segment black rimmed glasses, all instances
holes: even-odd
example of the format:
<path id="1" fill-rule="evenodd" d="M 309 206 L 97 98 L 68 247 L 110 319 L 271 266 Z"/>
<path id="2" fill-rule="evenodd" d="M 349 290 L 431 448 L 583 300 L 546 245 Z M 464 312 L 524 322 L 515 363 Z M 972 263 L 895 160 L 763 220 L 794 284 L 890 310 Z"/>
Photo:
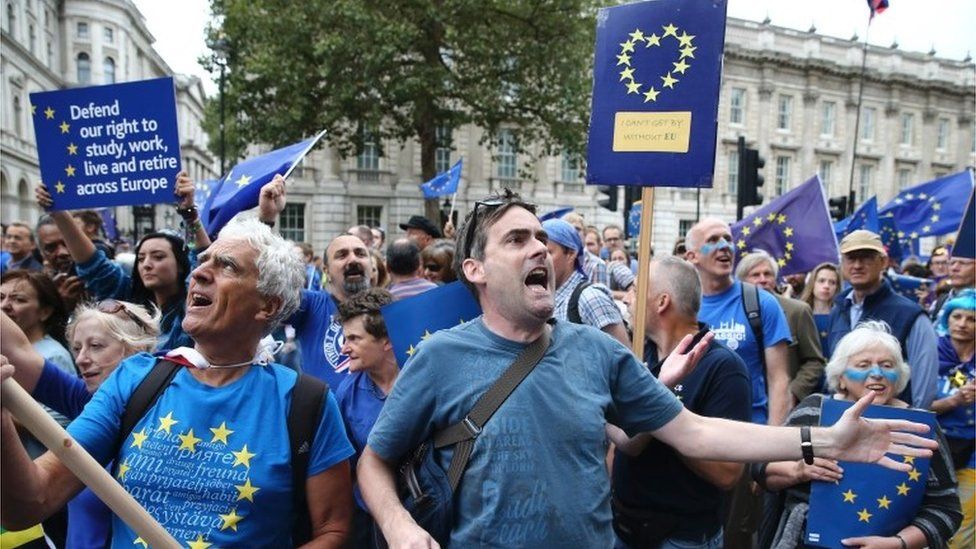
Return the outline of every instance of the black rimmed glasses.
<path id="1" fill-rule="evenodd" d="M 464 245 L 463 250 L 465 255 L 461 258 L 461 262 L 471 256 L 471 250 L 473 243 L 476 230 L 479 223 L 479 208 L 485 208 L 484 215 L 508 202 L 503 198 L 492 198 L 482 201 L 476 201 L 474 207 L 468 226 L 466 227 Z"/>
<path id="2" fill-rule="evenodd" d="M 144 321 L 131 311 L 122 303 L 113 299 L 106 299 L 96 303 L 96 309 L 100 312 L 107 314 L 117 314 L 120 312 L 124 313 L 127 317 L 138 325 L 147 333 L 151 331 L 149 326 Z"/>

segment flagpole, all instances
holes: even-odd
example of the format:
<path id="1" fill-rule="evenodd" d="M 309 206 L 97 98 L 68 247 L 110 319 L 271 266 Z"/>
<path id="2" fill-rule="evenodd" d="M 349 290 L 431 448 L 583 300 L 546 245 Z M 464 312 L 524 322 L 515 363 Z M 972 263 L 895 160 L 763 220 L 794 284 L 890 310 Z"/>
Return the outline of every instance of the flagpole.
<path id="1" fill-rule="evenodd" d="M 455 209 L 457 192 L 456 192 L 452 194 L 451 201 L 451 205 L 450 210 L 448 216 L 448 221 L 452 223 L 453 226 L 453 214 Z"/>
<path id="2" fill-rule="evenodd" d="M 645 337 L 646 299 L 649 275 L 649 264 L 651 255 L 652 229 L 654 202 L 654 187 L 643 187 L 641 195 L 641 217 L 638 244 L 638 259 L 637 292 L 632 323 L 633 338 L 632 343 L 632 350 L 639 360 L 643 361 Z"/>
<path id="3" fill-rule="evenodd" d="M 868 50 L 868 45 L 871 19 L 869 16 L 869 22 L 866 30 L 864 43 L 862 50 L 862 62 L 859 80 L 859 89 L 856 110 L 856 114 L 854 132 L 851 165 L 849 181 L 848 204 L 848 209 L 845 215 L 851 215 L 855 210 L 854 174 L 855 170 L 859 137 L 859 127 L 864 87 L 864 81 L 866 70 L 866 61 Z"/>

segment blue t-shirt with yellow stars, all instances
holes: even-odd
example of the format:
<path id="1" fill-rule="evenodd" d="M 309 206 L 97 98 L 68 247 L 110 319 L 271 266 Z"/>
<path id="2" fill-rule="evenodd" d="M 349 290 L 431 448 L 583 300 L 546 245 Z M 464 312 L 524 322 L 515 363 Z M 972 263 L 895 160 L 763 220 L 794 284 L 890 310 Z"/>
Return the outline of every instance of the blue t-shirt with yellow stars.
<path id="1" fill-rule="evenodd" d="M 199 382 L 185 368 L 177 372 L 171 383 L 122 444 L 116 478 L 180 544 L 195 548 L 240 546 L 257 547 L 290 547 L 292 510 L 290 450 L 286 419 L 297 374 L 284 366 L 251 367 L 242 377 L 223 387 L 212 387 Z M 67 428 L 70 434 L 103 465 L 117 457 L 113 454 L 125 403 L 157 360 L 144 352 L 125 360 L 102 385 L 79 417 Z M 334 397 L 330 392 L 313 444 L 307 471 L 310 478 L 353 455 Z M 113 547 L 144 547 L 141 539 L 117 517 L 113 517 Z"/>

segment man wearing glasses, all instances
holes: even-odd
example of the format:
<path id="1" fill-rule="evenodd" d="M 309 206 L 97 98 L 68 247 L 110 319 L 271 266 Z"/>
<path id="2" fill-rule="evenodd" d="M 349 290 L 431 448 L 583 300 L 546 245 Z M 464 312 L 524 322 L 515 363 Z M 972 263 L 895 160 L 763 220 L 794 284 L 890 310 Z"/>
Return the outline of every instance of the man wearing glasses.
<path id="1" fill-rule="evenodd" d="M 801 438 L 817 456 L 852 458 L 898 466 L 883 455 L 897 439 L 917 446 L 921 439 L 904 433 L 889 433 L 896 425 L 859 420 L 856 410 L 832 428 L 802 433 L 796 428 L 758 426 L 699 416 L 684 410 L 680 402 L 629 351 L 593 327 L 550 320 L 554 309 L 554 269 L 546 244 L 548 239 L 531 206 L 509 191 L 503 196 L 477 203 L 460 232 L 455 263 L 460 278 L 478 298 L 484 314 L 453 329 L 438 332 L 419 345 L 409 364 L 401 373 L 371 433 L 357 470 L 363 496 L 389 544 L 396 547 L 437 547 L 437 542 L 413 520 L 398 500 L 394 482 L 395 466 L 436 431 L 463 420 L 473 404 L 529 344 L 549 333 L 549 345 L 540 361 L 476 435 L 472 453 L 455 495 L 449 544 L 456 547 L 493 546 L 608 547 L 613 546 L 605 426 L 609 421 L 631 435 L 647 431 L 688 457 L 740 461 L 801 458 Z M 681 372 L 700 357 L 706 346 L 698 345 L 687 355 L 674 354 L 663 367 L 667 372 Z M 446 469 L 454 451 L 448 448 L 434 453 L 438 464 Z M 741 444 L 742 440 L 763 441 L 752 445 Z"/>

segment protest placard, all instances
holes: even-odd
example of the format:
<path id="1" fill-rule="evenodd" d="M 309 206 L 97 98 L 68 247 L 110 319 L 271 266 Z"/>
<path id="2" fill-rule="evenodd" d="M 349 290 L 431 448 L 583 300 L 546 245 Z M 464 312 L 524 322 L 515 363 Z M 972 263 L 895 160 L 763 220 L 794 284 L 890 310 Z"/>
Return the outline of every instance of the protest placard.
<path id="1" fill-rule="evenodd" d="M 42 179 L 53 197 L 53 210 L 81 209 L 110 206 L 175 202 L 173 191 L 181 163 L 173 78 L 165 78 L 111 85 L 32 93 L 30 100 Z"/>

